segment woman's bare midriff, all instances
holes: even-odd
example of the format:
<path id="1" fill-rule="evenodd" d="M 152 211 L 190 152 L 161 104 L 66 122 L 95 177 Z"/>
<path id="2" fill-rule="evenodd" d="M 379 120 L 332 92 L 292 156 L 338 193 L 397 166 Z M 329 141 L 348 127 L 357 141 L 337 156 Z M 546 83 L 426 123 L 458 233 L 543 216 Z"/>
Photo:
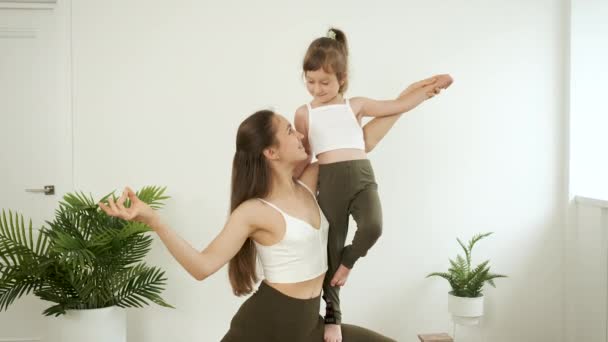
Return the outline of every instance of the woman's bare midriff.
<path id="1" fill-rule="evenodd" d="M 325 275 L 325 273 L 315 278 L 301 282 L 293 283 L 274 283 L 264 280 L 268 285 L 274 288 L 282 293 L 287 296 L 299 299 L 308 299 L 317 297 L 320 295 Z"/>
<path id="2" fill-rule="evenodd" d="M 335 150 L 329 151 L 317 155 L 317 159 L 319 164 L 326 164 L 344 161 L 352 160 L 367 159 L 367 156 L 364 150 L 358 149 L 339 149 Z"/>

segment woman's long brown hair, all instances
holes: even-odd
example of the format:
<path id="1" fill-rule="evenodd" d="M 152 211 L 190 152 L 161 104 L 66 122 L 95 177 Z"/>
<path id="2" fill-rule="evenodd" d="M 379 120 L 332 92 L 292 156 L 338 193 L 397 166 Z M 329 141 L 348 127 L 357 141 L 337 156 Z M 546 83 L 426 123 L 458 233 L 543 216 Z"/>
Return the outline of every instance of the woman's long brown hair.
<path id="1" fill-rule="evenodd" d="M 268 110 L 262 110 L 253 114 L 243 121 L 239 127 L 237 134 L 236 151 L 233 159 L 230 209 L 231 213 L 242 203 L 253 198 L 262 198 L 268 195 L 271 178 L 271 169 L 263 153 L 264 149 L 276 144 L 274 121 L 275 114 Z M 229 262 L 229 278 L 235 295 L 240 296 L 251 293 L 257 281 L 256 268 L 256 250 L 252 239 L 248 238 L 239 251 Z"/>

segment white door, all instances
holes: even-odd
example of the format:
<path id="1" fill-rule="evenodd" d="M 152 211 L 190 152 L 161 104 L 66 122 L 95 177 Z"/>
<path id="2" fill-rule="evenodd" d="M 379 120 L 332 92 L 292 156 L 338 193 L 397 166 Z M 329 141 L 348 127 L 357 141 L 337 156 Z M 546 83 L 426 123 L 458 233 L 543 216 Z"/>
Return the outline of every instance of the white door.
<path id="1" fill-rule="evenodd" d="M 0 209 L 10 209 L 23 214 L 25 218 L 31 218 L 34 227 L 39 227 L 47 220 L 52 220 L 55 208 L 64 193 L 72 191 L 73 181 L 72 143 L 70 29 L 70 2 L 61 0 L 56 4 L 32 1 L 11 2 L 0 0 Z M 0 341 L 35 341 L 44 340 L 47 320 L 42 314 L 43 310 L 53 304 L 43 302 L 31 294 L 17 300 L 5 311 L 0 311 Z M 27 189 L 41 189 L 47 185 L 54 185 L 55 195 L 25 191 Z"/>

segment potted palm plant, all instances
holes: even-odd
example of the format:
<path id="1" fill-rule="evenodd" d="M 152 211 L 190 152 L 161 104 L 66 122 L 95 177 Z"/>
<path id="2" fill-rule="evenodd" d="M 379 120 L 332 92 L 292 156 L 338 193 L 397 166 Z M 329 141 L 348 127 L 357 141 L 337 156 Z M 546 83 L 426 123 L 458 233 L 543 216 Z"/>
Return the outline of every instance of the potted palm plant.
<path id="1" fill-rule="evenodd" d="M 454 322 L 463 325 L 474 325 L 479 323 L 479 319 L 483 314 L 483 301 L 484 303 L 483 287 L 486 282 L 495 288 L 494 279 L 507 277 L 504 275 L 490 273 L 489 259 L 483 262 L 474 268 L 471 268 L 472 250 L 476 242 L 492 234 L 493 233 L 478 234 L 473 237 L 466 246 L 458 237 L 457 240 L 465 253 L 465 257 L 458 254 L 455 260 L 449 259 L 451 266 L 447 272 L 435 272 L 426 276 L 428 277 L 436 276 L 446 279 L 449 283 L 452 289 L 448 294 L 448 310 L 452 315 Z"/>
<path id="2" fill-rule="evenodd" d="M 32 293 L 41 299 L 53 303 L 42 313 L 47 316 L 61 316 L 51 324 L 51 334 L 55 339 L 63 341 L 126 341 L 126 312 L 122 308 L 147 306 L 148 301 L 164 307 L 173 308 L 160 297 L 167 280 L 162 269 L 148 266 L 142 261 L 150 249 L 152 238 L 148 233 L 151 229 L 142 223 L 132 222 L 109 216 L 99 209 L 96 201 L 82 193 L 67 193 L 55 211 L 55 217 L 38 231 L 32 228 L 31 219 L 27 227 L 23 216 L 3 209 L 0 219 L 0 310 L 6 310 L 19 297 Z M 150 186 L 141 189 L 136 196 L 157 210 L 168 197 L 164 195 L 165 188 Z M 102 202 L 110 196 L 116 197 L 113 192 L 101 198 Z"/>

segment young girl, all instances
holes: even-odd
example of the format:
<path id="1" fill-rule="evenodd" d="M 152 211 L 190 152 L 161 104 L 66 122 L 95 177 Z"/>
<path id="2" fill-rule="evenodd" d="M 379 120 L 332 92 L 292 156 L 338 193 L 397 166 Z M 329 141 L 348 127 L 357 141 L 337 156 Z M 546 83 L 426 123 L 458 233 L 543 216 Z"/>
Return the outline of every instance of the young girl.
<path id="1" fill-rule="evenodd" d="M 382 212 L 373 170 L 366 154 L 366 142 L 361 126 L 361 120 L 363 116 L 380 117 L 400 114 L 408 111 L 450 85 L 453 79 L 448 75 L 441 75 L 416 83 L 407 89 L 395 100 L 379 101 L 363 97 L 345 98 L 344 94 L 348 86 L 348 49 L 345 33 L 332 27 L 326 37 L 316 39 L 309 46 L 303 61 L 303 70 L 308 92 L 312 95 L 313 100 L 297 109 L 294 121 L 296 130 L 304 134 L 303 143 L 310 157 L 315 154 L 319 164 L 318 201 L 330 224 L 328 243 L 328 268 L 323 287 L 326 304 L 325 329 L 325 341 L 341 341 L 341 314 L 339 296 L 339 288 L 345 284 L 351 269 L 359 258 L 363 257 L 381 235 L 382 227 Z M 349 215 L 353 215 L 358 227 L 351 245 L 344 247 L 348 229 Z M 395 121 L 387 120 L 389 125 Z"/>

